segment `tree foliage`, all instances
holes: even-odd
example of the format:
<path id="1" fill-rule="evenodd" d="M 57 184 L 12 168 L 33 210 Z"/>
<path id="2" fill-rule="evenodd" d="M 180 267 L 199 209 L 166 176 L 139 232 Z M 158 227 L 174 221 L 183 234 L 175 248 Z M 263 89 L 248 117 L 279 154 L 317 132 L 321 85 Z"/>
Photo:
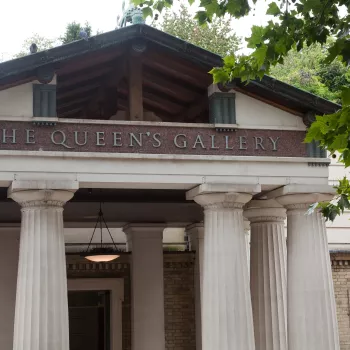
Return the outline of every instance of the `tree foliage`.
<path id="1" fill-rule="evenodd" d="M 25 56 L 29 54 L 29 49 L 31 44 L 35 43 L 38 47 L 38 51 L 43 51 L 54 47 L 60 45 L 69 43 L 78 40 L 82 40 L 79 34 L 81 30 L 84 30 L 87 34 L 89 38 L 92 34 L 92 30 L 91 26 L 87 21 L 84 26 L 76 22 L 72 22 L 67 24 L 64 34 L 59 38 L 47 38 L 42 36 L 38 34 L 34 34 L 23 42 L 21 51 L 18 54 L 14 55 L 14 58 L 17 58 Z"/>
<path id="2" fill-rule="evenodd" d="M 349 69 L 345 66 L 337 59 L 329 64 L 325 64 L 326 52 L 325 48 L 318 44 L 314 44 L 308 47 L 305 47 L 299 51 L 293 49 L 285 56 L 283 64 L 278 64 L 270 68 L 270 75 L 289 84 L 317 95 L 321 97 L 337 103 L 341 103 L 341 89 L 345 86 L 350 87 L 350 76 Z"/>
<path id="3" fill-rule="evenodd" d="M 190 13 L 187 6 L 181 4 L 178 12 L 167 10 L 164 14 L 162 22 L 155 26 L 163 31 L 207 50 L 223 56 L 234 54 L 238 49 L 241 41 L 233 31 L 230 18 L 226 16 L 223 18 L 214 17 L 210 24 L 199 26 L 197 22 Z"/>
<path id="4" fill-rule="evenodd" d="M 211 71 L 214 83 L 225 83 L 237 78 L 246 81 L 261 78 L 266 74 L 270 73 L 272 67 L 285 62 L 287 54 L 292 50 L 300 51 L 315 44 L 319 44 L 326 49 L 325 54 L 324 65 L 330 64 L 337 59 L 343 65 L 336 68 L 341 70 L 350 63 L 350 0 L 276 0 L 269 3 L 267 14 L 272 17 L 266 26 L 252 26 L 251 35 L 246 39 L 247 47 L 253 51 L 249 54 L 243 55 L 232 54 L 223 58 L 223 67 L 214 67 Z M 341 90 L 342 108 L 336 113 L 324 116 L 318 116 L 308 131 L 306 141 L 318 140 L 322 146 L 333 154 L 340 153 L 339 161 L 344 163 L 345 167 L 350 166 L 350 89 L 347 82 L 339 78 L 335 85 L 334 89 Z M 253 10 L 257 0 L 250 2 L 246 0 L 200 0 L 200 7 L 195 17 L 200 24 L 211 22 L 215 16 L 222 17 L 227 14 L 237 18 L 244 17 Z M 326 218 L 332 220 L 342 212 L 342 208 L 348 208 L 345 198 L 350 199 L 350 188 L 349 181 L 345 178 L 337 185 L 338 197 L 332 202 L 320 204 L 323 213 Z M 133 0 L 134 4 L 143 6 L 149 15 L 162 11 L 164 7 L 171 7 L 174 0 Z M 326 71 L 322 76 L 321 83 L 325 84 L 331 74 Z M 327 41 L 330 36 L 334 41 L 328 46 Z M 195 0 L 187 0 L 191 5 Z"/>
<path id="5" fill-rule="evenodd" d="M 38 47 L 38 51 L 43 51 L 51 48 L 55 46 L 57 39 L 49 39 L 42 36 L 36 33 L 30 37 L 25 40 L 22 45 L 21 51 L 15 55 L 14 54 L 14 58 L 18 58 L 23 57 L 29 54 L 29 49 L 31 45 L 31 44 L 35 43 Z"/>
<path id="6" fill-rule="evenodd" d="M 84 26 L 74 21 L 74 22 L 69 23 L 66 28 L 64 35 L 60 38 L 62 44 L 67 44 L 71 42 L 76 41 L 81 39 L 80 34 L 82 30 L 86 32 L 88 37 L 90 37 L 92 33 L 92 29 L 90 24 L 87 21 Z"/>

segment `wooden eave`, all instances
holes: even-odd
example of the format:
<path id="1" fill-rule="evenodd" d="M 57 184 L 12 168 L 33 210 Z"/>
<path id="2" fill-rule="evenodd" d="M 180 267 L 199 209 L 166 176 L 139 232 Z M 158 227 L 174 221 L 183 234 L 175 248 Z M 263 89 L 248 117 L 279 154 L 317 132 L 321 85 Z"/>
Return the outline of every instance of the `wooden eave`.
<path id="1" fill-rule="evenodd" d="M 94 98 L 99 93 L 105 93 L 111 101 L 115 99 L 118 106 L 113 108 L 127 109 L 127 84 L 124 72 L 130 49 L 136 43 L 146 45 L 146 50 L 142 53 L 143 75 L 143 102 L 145 108 L 156 112 L 165 120 L 170 121 L 178 118 L 187 119 L 183 114 L 193 110 L 198 114 L 207 96 L 207 89 L 211 82 L 211 77 L 207 72 L 214 66 L 219 66 L 223 63 L 221 57 L 149 26 L 145 25 L 133 25 L 92 37 L 87 41 L 81 40 L 0 64 L 0 91 L 21 84 L 37 79 L 39 69 L 51 69 L 57 74 L 57 100 L 58 116 L 77 117 L 86 104 L 87 100 Z M 309 111 L 320 114 L 333 112 L 341 107 L 338 105 L 269 77 L 265 76 L 262 80 L 252 81 L 248 84 L 237 81 L 232 83 L 236 90 L 290 112 L 301 116 Z"/>

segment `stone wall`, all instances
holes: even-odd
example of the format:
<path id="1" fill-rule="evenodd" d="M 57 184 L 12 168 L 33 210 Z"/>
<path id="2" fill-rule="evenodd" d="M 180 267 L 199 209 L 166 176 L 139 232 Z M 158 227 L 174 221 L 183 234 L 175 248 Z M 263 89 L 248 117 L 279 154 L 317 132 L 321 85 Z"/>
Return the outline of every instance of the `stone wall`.
<path id="1" fill-rule="evenodd" d="M 194 254 L 182 252 L 169 252 L 164 254 L 164 278 L 165 300 L 165 326 L 166 350 L 196 350 L 195 337 L 196 339 L 195 328 L 194 260 Z M 131 295 L 130 272 L 130 255 L 124 255 L 114 262 L 106 263 L 91 263 L 83 258 L 75 256 L 67 256 L 67 274 L 68 278 L 124 278 L 124 300 L 122 310 L 122 338 L 123 350 L 131 350 Z"/>
<path id="2" fill-rule="evenodd" d="M 337 309 L 337 314 L 339 331 L 340 339 L 340 350 L 350 350 L 350 254 L 340 253 L 331 253 L 332 268 L 334 285 L 335 294 Z"/>

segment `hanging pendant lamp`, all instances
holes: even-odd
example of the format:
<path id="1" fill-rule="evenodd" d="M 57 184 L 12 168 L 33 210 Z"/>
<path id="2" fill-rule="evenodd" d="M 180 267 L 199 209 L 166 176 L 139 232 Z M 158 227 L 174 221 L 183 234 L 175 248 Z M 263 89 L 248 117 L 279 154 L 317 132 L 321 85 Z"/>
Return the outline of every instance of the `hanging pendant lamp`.
<path id="1" fill-rule="evenodd" d="M 100 207 L 97 221 L 95 227 L 88 246 L 86 251 L 80 254 L 88 260 L 95 262 L 108 262 L 116 259 L 120 256 L 121 250 L 118 249 L 115 243 L 108 227 L 104 218 L 102 210 L 101 204 L 100 202 Z M 115 247 L 108 247 L 103 245 L 102 234 L 103 228 L 103 224 L 104 224 L 108 232 L 114 246 Z M 95 247 L 90 249 L 92 242 L 95 233 L 98 228 L 100 229 L 100 243 Z"/>

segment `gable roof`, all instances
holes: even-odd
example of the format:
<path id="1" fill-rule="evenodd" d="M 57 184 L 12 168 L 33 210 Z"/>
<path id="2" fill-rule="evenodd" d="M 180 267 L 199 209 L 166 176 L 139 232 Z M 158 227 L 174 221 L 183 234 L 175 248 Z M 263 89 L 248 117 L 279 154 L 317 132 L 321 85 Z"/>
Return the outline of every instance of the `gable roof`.
<path id="1" fill-rule="evenodd" d="M 182 60 L 183 68 L 187 63 L 190 68 L 185 72 L 188 76 L 193 72 L 201 76 L 201 81 L 197 86 L 203 83 L 203 90 L 211 83 L 211 78 L 207 72 L 214 66 L 222 66 L 222 60 L 220 56 L 184 41 L 166 33 L 144 24 L 138 24 L 115 30 L 92 37 L 87 41 L 81 40 L 13 60 L 0 63 L 0 90 L 35 80 L 40 69 L 51 68 L 58 72 L 67 72 L 67 65 L 74 63 L 79 69 L 83 67 L 86 58 L 99 54 L 103 55 L 99 62 L 103 65 L 104 61 L 109 57 L 115 58 L 115 52 L 121 52 L 128 45 L 141 41 L 145 42 L 150 48 L 157 49 L 177 59 Z M 341 106 L 277 80 L 266 75 L 262 80 L 251 81 L 248 85 L 237 80 L 233 83 L 236 90 L 301 116 L 309 112 L 313 112 L 318 114 L 331 113 L 338 110 Z M 195 74 L 191 83 L 197 78 Z"/>

